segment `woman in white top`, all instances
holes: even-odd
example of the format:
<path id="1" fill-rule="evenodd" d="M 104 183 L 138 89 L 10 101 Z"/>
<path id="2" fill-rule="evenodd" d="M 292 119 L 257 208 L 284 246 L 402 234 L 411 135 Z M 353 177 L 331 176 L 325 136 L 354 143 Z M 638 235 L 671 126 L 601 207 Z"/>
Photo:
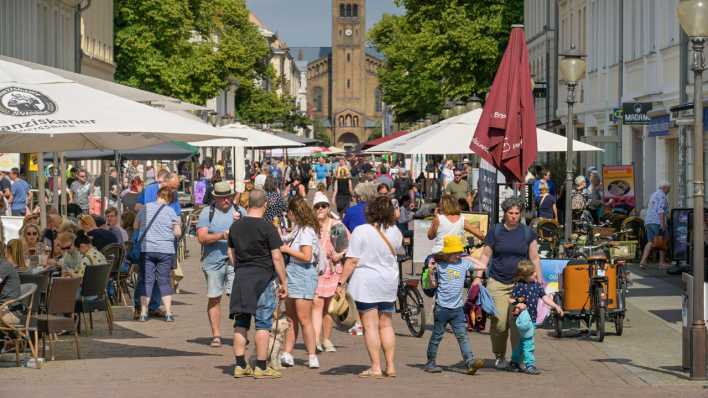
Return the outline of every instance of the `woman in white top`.
<path id="1" fill-rule="evenodd" d="M 319 249 L 319 237 L 320 225 L 313 211 L 303 197 L 296 196 L 289 202 L 287 216 L 293 226 L 290 244 L 281 246 L 281 252 L 291 257 L 286 267 L 288 286 L 288 297 L 286 301 L 286 313 L 290 326 L 286 337 L 285 346 L 280 359 L 283 366 L 289 367 L 294 365 L 292 353 L 298 332 L 298 325 L 302 326 L 303 339 L 309 356 L 309 368 L 319 368 L 319 363 L 316 354 L 315 334 L 312 322 L 312 308 L 318 281 L 317 260 Z"/>
<path id="2" fill-rule="evenodd" d="M 380 349 L 383 348 L 386 364 L 386 376 L 395 377 L 396 373 L 394 361 L 395 335 L 391 318 L 394 311 L 398 284 L 399 272 L 396 253 L 402 246 L 402 234 L 395 224 L 394 207 L 388 197 L 380 196 L 368 203 L 365 212 L 367 223 L 356 228 L 352 234 L 347 253 L 347 257 L 337 291 L 340 297 L 345 294 L 346 282 L 351 276 L 348 286 L 348 290 L 355 302 L 363 326 L 366 347 L 371 360 L 371 367 L 358 375 L 361 377 L 382 377 L 384 373 L 381 366 Z"/>
<path id="3" fill-rule="evenodd" d="M 444 235 L 456 235 L 464 237 L 465 230 L 469 232 L 482 241 L 485 237 L 477 227 L 475 227 L 461 216 L 461 210 L 459 204 L 455 198 L 451 194 L 446 194 L 442 196 L 430 227 L 427 233 L 428 239 L 435 240 L 431 255 L 442 251 Z"/>

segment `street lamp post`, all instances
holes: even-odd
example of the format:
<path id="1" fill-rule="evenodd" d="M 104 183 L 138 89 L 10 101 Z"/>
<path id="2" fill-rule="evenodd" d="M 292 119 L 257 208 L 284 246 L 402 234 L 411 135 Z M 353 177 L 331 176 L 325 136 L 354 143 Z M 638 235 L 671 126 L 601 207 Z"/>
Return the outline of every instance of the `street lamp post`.
<path id="1" fill-rule="evenodd" d="M 690 378 L 695 379 L 706 379 L 706 328 L 704 316 L 704 218 L 704 200 L 705 194 L 703 154 L 704 150 L 702 73 L 705 68 L 703 51 L 705 41 L 708 36 L 708 2 L 704 0 L 682 0 L 679 4 L 677 11 L 680 24 L 691 40 L 693 52 L 694 90 L 694 135 L 693 184 L 694 188 L 693 211 L 693 257 L 692 261 L 693 275 L 693 322 L 691 326 L 691 357 Z"/>
<path id="2" fill-rule="evenodd" d="M 560 55 L 563 57 L 559 66 L 562 80 L 566 81 L 567 89 L 568 119 L 566 130 L 567 147 L 566 150 L 566 168 L 565 191 L 564 238 L 566 242 L 570 242 L 572 231 L 572 219 L 571 196 L 573 188 L 573 144 L 575 133 L 575 128 L 573 106 L 576 101 L 575 96 L 575 90 L 579 81 L 584 77 L 586 66 L 583 55 L 572 46 L 570 50 Z"/>

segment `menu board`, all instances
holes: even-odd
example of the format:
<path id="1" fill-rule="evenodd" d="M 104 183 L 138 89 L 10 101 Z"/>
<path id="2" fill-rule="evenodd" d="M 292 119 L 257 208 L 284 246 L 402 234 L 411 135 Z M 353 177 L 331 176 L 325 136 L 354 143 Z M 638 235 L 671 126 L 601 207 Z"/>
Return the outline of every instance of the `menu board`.
<path id="1" fill-rule="evenodd" d="M 605 165 L 602 169 L 602 177 L 604 194 L 603 200 L 606 205 L 615 207 L 618 206 L 625 206 L 633 209 L 636 205 L 634 165 Z"/>
<path id="2" fill-rule="evenodd" d="M 495 206 L 497 183 L 497 173 L 493 166 L 486 161 L 482 160 L 480 165 L 479 174 L 477 182 L 478 191 L 477 192 L 478 198 L 477 207 L 473 210 L 488 214 L 491 220 L 494 220 Z M 493 224 L 496 221 L 492 221 Z"/>
<path id="3" fill-rule="evenodd" d="M 671 210 L 670 232 L 671 240 L 671 259 L 674 261 L 681 261 L 690 262 L 692 254 L 691 251 L 691 245 L 693 222 L 693 208 L 680 208 Z M 704 230 L 708 225 L 708 208 L 704 212 Z"/>

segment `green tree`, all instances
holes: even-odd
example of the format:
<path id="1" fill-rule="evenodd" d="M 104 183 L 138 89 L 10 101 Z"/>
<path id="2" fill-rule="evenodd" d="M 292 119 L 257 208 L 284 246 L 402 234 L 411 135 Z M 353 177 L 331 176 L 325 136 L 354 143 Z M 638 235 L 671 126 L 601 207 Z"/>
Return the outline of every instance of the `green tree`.
<path id="1" fill-rule="evenodd" d="M 243 0 L 115 0 L 114 5 L 116 80 L 128 85 L 179 98 L 186 101 L 202 104 L 208 99 L 214 97 L 232 82 L 245 86 L 266 75 L 270 47 L 254 25 L 248 21 L 248 10 Z"/>
<path id="2" fill-rule="evenodd" d="M 512 23 L 520 23 L 523 19 L 523 0 L 394 0 L 397 5 L 405 8 L 406 14 L 398 16 L 386 15 L 369 31 L 369 40 L 386 57 L 386 66 L 378 72 L 386 103 L 395 106 L 398 121 L 414 121 L 430 113 L 440 113 L 446 98 L 461 98 L 476 93 L 483 94 L 490 86 L 507 42 Z"/>
<path id="3" fill-rule="evenodd" d="M 302 128 L 307 129 L 312 123 L 310 119 L 297 111 L 294 98 L 287 95 L 280 95 L 273 89 L 267 90 L 260 87 L 255 83 L 252 82 L 239 87 L 236 98 L 236 111 L 241 120 L 248 123 L 265 123 L 284 130 L 291 132 L 298 128 Z M 272 87 L 280 87 L 283 85 L 275 78 Z"/>

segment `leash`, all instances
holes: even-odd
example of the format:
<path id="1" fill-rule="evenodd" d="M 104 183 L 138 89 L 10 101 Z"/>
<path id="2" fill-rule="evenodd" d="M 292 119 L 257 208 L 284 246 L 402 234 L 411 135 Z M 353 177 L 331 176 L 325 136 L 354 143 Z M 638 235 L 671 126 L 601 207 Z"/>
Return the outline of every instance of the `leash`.
<path id="1" fill-rule="evenodd" d="M 273 313 L 273 317 L 275 325 L 273 333 L 273 343 L 269 350 L 268 359 L 269 360 L 271 359 L 275 346 L 275 340 L 279 332 L 278 327 L 279 323 L 280 311 L 280 304 L 281 300 L 278 295 L 276 290 L 276 304 L 275 309 Z"/>

